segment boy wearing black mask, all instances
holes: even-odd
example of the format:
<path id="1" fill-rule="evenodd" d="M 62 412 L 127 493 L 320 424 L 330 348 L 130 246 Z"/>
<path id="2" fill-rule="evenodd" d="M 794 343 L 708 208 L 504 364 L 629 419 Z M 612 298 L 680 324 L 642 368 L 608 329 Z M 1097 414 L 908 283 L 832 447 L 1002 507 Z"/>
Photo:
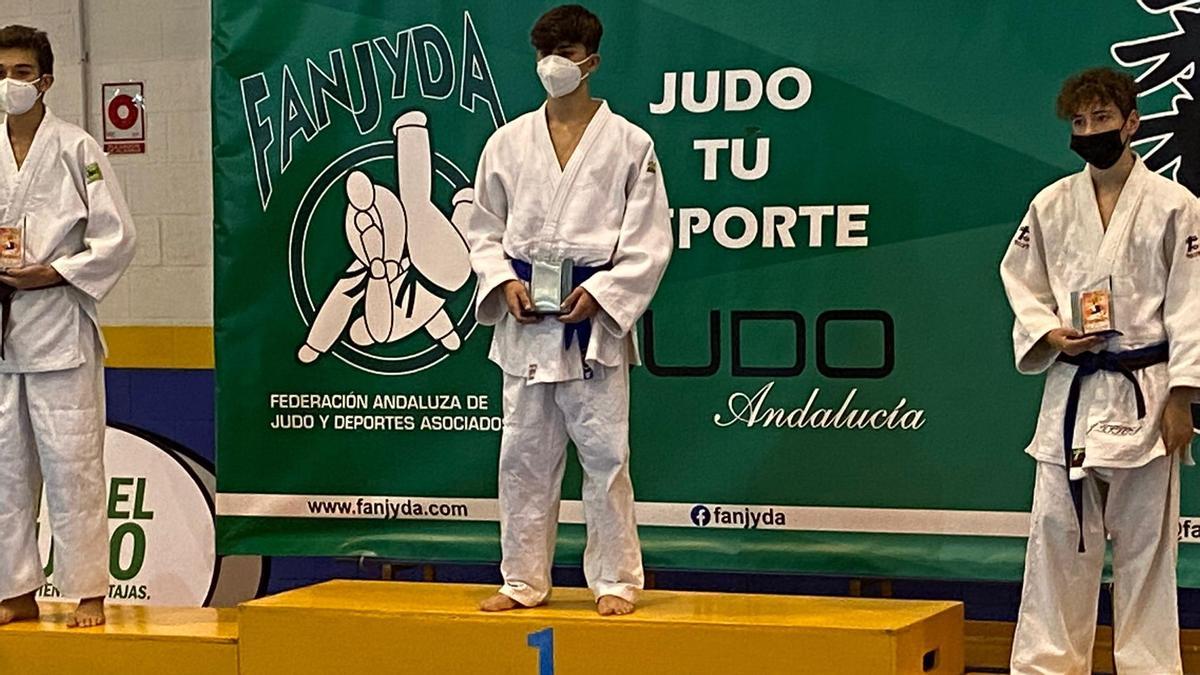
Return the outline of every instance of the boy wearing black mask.
<path id="1" fill-rule="evenodd" d="M 1001 264 L 1001 274 L 1016 320 L 1012 334 L 1017 368 L 1021 373 L 1047 375 L 1035 436 L 1025 451 L 1038 460 L 1022 599 L 1011 662 L 1011 673 L 1090 673 L 1099 589 L 1108 534 L 1113 544 L 1114 654 L 1119 673 L 1182 673 L 1176 592 L 1176 567 L 1180 462 L 1191 463 L 1192 428 L 1189 407 L 1200 385 L 1200 253 L 1190 244 L 1200 232 L 1200 204 L 1186 188 L 1148 169 L 1130 146 L 1139 126 L 1134 79 L 1112 69 L 1093 69 L 1067 79 L 1057 100 L 1058 115 L 1072 124 L 1071 146 L 1089 165 L 1046 188 L 1033 201 Z"/>

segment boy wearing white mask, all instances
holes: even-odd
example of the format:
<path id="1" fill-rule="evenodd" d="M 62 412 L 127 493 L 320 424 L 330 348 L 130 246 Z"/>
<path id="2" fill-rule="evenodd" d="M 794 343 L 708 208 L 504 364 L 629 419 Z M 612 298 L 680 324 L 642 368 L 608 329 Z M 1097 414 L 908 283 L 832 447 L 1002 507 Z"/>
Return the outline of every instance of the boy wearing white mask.
<path id="1" fill-rule="evenodd" d="M 574 441 L 584 473 L 583 500 L 588 533 L 583 570 L 601 615 L 629 614 L 644 583 L 629 469 L 629 366 L 639 363 L 635 323 L 648 306 L 666 268 L 673 247 L 665 188 L 650 136 L 590 95 L 590 77 L 599 69 L 600 20 L 580 5 L 565 5 L 548 11 L 533 27 L 530 38 L 537 53 L 537 74 L 548 94 L 546 104 L 499 129 L 487 143 L 480 158 L 475 183 L 475 203 L 467 230 L 472 266 L 479 279 L 476 314 L 480 324 L 495 326 L 489 358 L 503 370 L 503 431 L 500 450 L 499 499 L 504 587 L 480 605 L 485 612 L 539 606 L 548 599 L 567 441 Z"/>
<path id="2" fill-rule="evenodd" d="M 39 618 L 34 593 L 46 583 L 35 530 L 39 491 L 44 480 L 54 544 L 55 582 L 63 596 L 82 599 L 67 624 L 84 628 L 104 623 L 103 603 L 109 589 L 106 490 L 102 458 L 105 424 L 103 348 L 95 306 L 111 289 L 134 256 L 133 223 L 108 161 L 96 141 L 83 130 L 54 116 L 42 100 L 53 83 L 53 53 L 45 32 L 14 25 L 0 29 L 0 111 L 6 114 L 0 132 L 0 238 L 5 242 L 0 258 L 0 587 L 0 624 Z"/>

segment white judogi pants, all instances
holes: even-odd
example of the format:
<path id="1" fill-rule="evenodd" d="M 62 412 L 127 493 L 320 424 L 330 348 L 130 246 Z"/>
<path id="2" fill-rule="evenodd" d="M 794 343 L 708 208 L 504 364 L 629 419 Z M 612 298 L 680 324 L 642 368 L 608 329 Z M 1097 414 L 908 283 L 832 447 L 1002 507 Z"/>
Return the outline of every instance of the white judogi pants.
<path id="1" fill-rule="evenodd" d="M 1038 462 L 1021 606 L 1011 661 L 1011 675 L 1090 675 L 1098 598 L 1105 553 L 1105 530 L 1111 536 L 1113 551 L 1114 647 L 1116 670 L 1121 675 L 1168 675 L 1182 673 L 1176 587 L 1177 536 L 1179 513 L 1179 463 L 1176 457 L 1159 457 L 1143 467 L 1131 469 L 1092 469 L 1084 480 L 1085 553 L 1078 553 L 1078 528 L 1063 466 Z"/>
<path id="2" fill-rule="evenodd" d="M 45 582 L 35 527 L 41 486 L 44 479 L 53 540 L 55 583 L 64 596 L 76 598 L 107 597 L 109 551 L 103 452 L 105 425 L 105 395 L 102 363 L 96 339 L 83 339 L 80 344 L 86 359 L 83 365 L 68 370 L 33 373 L 0 373 L 0 598 L 9 599 L 40 588 Z"/>
<path id="3" fill-rule="evenodd" d="M 587 535 L 583 569 L 589 588 L 597 598 L 609 594 L 633 602 L 644 584 L 641 552 L 636 528 L 633 491 L 629 473 L 628 368 L 598 368 L 593 379 L 551 383 L 528 383 L 525 379 L 505 374 L 503 388 L 504 426 L 500 449 L 499 490 L 503 586 L 500 592 L 524 605 L 535 605 L 547 599 L 551 589 L 551 568 L 555 545 L 568 437 L 575 443 L 584 474 L 583 496 Z"/>

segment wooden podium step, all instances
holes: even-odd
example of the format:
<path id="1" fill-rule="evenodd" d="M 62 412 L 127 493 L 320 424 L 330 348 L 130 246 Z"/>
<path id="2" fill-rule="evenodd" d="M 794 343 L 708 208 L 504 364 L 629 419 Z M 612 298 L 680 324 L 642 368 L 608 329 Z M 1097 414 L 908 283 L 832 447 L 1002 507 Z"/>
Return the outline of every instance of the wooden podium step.
<path id="1" fill-rule="evenodd" d="M 801 674 L 823 675 L 958 674 L 963 672 L 963 609 L 961 603 L 647 591 L 636 614 L 625 617 L 599 617 L 586 589 L 558 589 L 548 606 L 499 614 L 483 614 L 474 607 L 495 588 L 485 586 L 387 582 L 333 581 L 246 603 L 239 608 L 240 658 L 242 675 L 377 672 L 421 674 L 578 675 L 618 673 L 666 675 Z"/>
<path id="2" fill-rule="evenodd" d="M 125 675 L 238 675 L 236 610 L 109 606 L 107 626 L 86 629 L 66 629 L 66 617 L 74 605 L 59 603 L 42 603 L 42 621 L 14 623 L 0 628 L 0 674 L 45 675 L 116 673 Z"/>

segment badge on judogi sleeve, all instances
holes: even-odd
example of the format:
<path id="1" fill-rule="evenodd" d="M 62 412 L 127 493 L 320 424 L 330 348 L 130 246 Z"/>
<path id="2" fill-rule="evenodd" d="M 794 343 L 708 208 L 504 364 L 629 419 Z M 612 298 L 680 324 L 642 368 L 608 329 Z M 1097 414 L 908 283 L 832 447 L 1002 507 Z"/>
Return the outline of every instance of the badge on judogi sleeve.
<path id="1" fill-rule="evenodd" d="M 103 178 L 102 172 L 98 163 L 93 162 L 85 166 L 85 171 L 86 183 L 89 184 L 102 180 Z"/>
<path id="2" fill-rule="evenodd" d="M 1186 249 L 1186 258 L 1193 258 L 1200 257 L 1200 236 L 1194 235 L 1187 236 L 1184 242 Z"/>
<path id="3" fill-rule="evenodd" d="M 1030 245 L 1030 227 L 1026 225 L 1022 225 L 1019 229 L 1017 235 L 1013 241 L 1013 244 L 1023 249 L 1028 249 Z"/>

